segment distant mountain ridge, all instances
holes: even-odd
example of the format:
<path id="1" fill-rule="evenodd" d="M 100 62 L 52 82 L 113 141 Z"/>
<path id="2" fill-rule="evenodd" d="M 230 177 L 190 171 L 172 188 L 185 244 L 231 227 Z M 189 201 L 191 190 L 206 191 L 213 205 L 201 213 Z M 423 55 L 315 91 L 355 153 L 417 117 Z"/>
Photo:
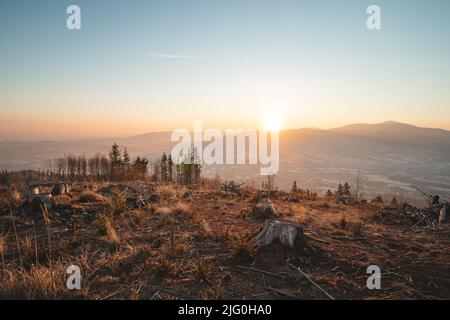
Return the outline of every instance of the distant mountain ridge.
<path id="1" fill-rule="evenodd" d="M 440 129 L 422 128 L 402 123 L 388 121 L 377 124 L 353 124 L 328 130 L 314 129 L 299 129 L 280 131 L 280 171 L 277 177 L 277 183 L 281 189 L 288 189 L 295 179 L 299 185 L 317 190 L 321 192 L 329 188 L 335 188 L 339 181 L 355 181 L 358 168 L 364 176 L 362 190 L 368 194 L 386 193 L 409 197 L 416 194 L 411 184 L 427 190 L 450 195 L 450 131 Z M 97 152 L 107 154 L 111 145 L 116 142 L 121 146 L 126 147 L 132 156 L 146 156 L 153 160 L 164 152 L 169 152 L 175 143 L 170 141 L 171 132 L 156 132 L 126 138 L 96 139 L 73 141 L 17 142 L 0 142 L 0 170 L 10 170 L 45 169 L 47 160 L 62 156 L 69 153 L 91 155 Z M 204 172 L 218 175 L 224 178 L 259 183 L 263 178 L 258 174 L 259 170 L 254 170 L 248 166 L 214 166 L 205 168 Z"/>
<path id="2" fill-rule="evenodd" d="M 356 135 L 377 138 L 392 139 L 412 143 L 422 143 L 435 144 L 450 145 L 450 131 L 437 128 L 423 128 L 408 124 L 401 123 L 393 121 L 388 121 L 377 124 L 353 124 L 333 129 L 331 131 L 340 133 Z"/>

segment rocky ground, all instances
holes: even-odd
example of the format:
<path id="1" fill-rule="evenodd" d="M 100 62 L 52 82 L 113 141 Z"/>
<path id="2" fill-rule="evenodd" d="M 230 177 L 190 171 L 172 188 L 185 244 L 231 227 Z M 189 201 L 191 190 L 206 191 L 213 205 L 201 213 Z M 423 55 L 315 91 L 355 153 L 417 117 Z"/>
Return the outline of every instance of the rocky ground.
<path id="1" fill-rule="evenodd" d="M 309 199 L 305 196 L 278 192 L 264 192 L 239 186 L 233 187 L 207 186 L 195 188 L 156 185 L 138 182 L 114 185 L 76 184 L 47 200 L 45 196 L 53 191 L 53 185 L 37 186 L 40 200 L 30 201 L 35 196 L 31 189 L 4 190 L 0 195 L 0 282 L 0 298 L 29 299 L 323 299 L 450 299 L 450 228 L 448 223 L 438 223 L 438 213 L 425 210 L 426 215 L 411 216 L 421 211 L 417 208 L 353 202 L 345 204 L 330 198 Z M 271 221 L 289 221 L 300 228 L 292 247 L 278 241 L 267 244 L 257 241 L 259 232 Z M 80 266 L 82 276 L 81 290 L 67 290 L 66 285 L 66 268 L 71 265 Z M 367 290 L 367 267 L 377 265 L 382 269 L 381 290 Z"/>

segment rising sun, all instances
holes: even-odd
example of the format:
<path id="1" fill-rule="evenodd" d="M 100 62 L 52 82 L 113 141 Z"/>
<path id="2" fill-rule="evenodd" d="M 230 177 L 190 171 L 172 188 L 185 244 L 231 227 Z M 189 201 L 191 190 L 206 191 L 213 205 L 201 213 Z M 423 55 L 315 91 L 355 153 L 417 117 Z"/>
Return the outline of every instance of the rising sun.
<path id="1" fill-rule="evenodd" d="M 264 129 L 268 130 L 269 131 L 276 132 L 281 130 L 283 126 L 283 122 L 282 118 L 278 115 L 269 115 L 271 116 L 266 116 L 264 119 Z"/>

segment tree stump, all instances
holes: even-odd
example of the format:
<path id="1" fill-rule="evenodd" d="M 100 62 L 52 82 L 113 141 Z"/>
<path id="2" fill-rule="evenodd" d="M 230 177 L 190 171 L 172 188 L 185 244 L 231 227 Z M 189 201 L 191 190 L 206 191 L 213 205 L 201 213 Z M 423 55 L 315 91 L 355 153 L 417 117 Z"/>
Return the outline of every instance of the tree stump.
<path id="1" fill-rule="evenodd" d="M 261 247 L 265 247 L 270 245 L 277 241 L 278 241 L 285 246 L 291 249 L 296 249 L 303 248 L 306 243 L 306 239 L 303 233 L 303 230 L 300 224 L 290 221 L 275 220 L 273 221 L 267 221 L 264 226 L 262 230 L 254 239 Z"/>
<path id="2" fill-rule="evenodd" d="M 268 200 L 259 203 L 254 206 L 251 213 L 251 216 L 258 219 L 268 219 L 278 217 L 278 213 L 274 205 Z"/>
<path id="3" fill-rule="evenodd" d="M 447 219 L 450 209 L 449 205 L 447 202 L 441 209 L 440 211 L 439 220 L 440 223 L 445 223 Z"/>
<path id="4" fill-rule="evenodd" d="M 68 184 L 64 183 L 59 183 L 55 185 L 52 191 L 52 195 L 56 196 L 57 195 L 69 194 L 70 192 L 70 187 Z"/>
<path id="5" fill-rule="evenodd" d="M 42 213 L 42 209 L 45 208 L 48 210 L 52 210 L 53 198 L 51 194 L 37 194 L 39 195 L 34 195 L 29 198 L 28 201 L 29 206 L 32 214 L 38 214 Z"/>
<path id="6" fill-rule="evenodd" d="M 288 197 L 287 201 L 290 202 L 296 203 L 300 203 L 300 199 L 298 195 L 292 195 Z"/>
<path id="7" fill-rule="evenodd" d="M 22 198 L 27 199 L 32 196 L 35 195 L 36 195 L 40 193 L 39 188 L 35 187 L 37 188 L 30 189 L 28 190 L 24 190 L 21 195 Z"/>

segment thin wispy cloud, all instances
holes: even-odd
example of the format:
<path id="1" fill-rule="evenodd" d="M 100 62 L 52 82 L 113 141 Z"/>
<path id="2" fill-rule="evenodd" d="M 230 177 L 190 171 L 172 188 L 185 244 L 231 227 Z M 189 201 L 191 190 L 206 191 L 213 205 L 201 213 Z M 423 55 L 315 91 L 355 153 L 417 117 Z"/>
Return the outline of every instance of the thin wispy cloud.
<path id="1" fill-rule="evenodd" d="M 160 53 L 152 53 L 151 55 L 156 58 L 165 59 L 172 59 L 177 60 L 175 59 L 188 60 L 198 60 L 198 58 L 191 56 L 179 54 Z"/>

